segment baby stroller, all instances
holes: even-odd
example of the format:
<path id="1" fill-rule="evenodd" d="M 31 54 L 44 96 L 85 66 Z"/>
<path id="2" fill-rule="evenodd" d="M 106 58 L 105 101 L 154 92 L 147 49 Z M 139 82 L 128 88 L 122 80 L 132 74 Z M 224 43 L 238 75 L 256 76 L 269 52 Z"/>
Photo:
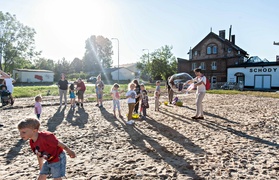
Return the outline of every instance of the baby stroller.
<path id="1" fill-rule="evenodd" d="M 1 84 L 0 87 L 0 93 L 2 106 L 4 106 L 8 105 L 11 101 L 11 96 L 10 98 L 11 93 L 7 90 L 7 86 L 3 84 Z"/>

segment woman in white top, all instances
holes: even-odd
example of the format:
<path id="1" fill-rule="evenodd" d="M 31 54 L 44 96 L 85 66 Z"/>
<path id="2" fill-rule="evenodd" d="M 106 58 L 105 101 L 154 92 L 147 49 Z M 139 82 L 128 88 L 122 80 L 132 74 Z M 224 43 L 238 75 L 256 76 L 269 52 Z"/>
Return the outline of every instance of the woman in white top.
<path id="1" fill-rule="evenodd" d="M 194 72 L 196 76 L 193 81 L 194 81 L 194 88 L 197 88 L 196 93 L 196 112 L 195 116 L 192 117 L 192 119 L 204 119 L 204 115 L 203 110 L 202 101 L 205 95 L 206 91 L 206 86 L 205 88 L 206 81 L 206 77 L 201 73 L 201 69 L 200 68 L 196 68 L 195 70 L 194 68 Z"/>

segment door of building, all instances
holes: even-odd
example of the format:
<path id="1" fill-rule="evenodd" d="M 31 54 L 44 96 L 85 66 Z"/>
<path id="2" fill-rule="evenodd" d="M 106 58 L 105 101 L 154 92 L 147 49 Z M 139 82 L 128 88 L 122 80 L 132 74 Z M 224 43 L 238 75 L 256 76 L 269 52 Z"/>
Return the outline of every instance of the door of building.
<path id="1" fill-rule="evenodd" d="M 271 87 L 271 76 L 269 75 L 256 75 L 255 78 L 255 84 L 254 88 L 259 89 L 270 89 Z"/>

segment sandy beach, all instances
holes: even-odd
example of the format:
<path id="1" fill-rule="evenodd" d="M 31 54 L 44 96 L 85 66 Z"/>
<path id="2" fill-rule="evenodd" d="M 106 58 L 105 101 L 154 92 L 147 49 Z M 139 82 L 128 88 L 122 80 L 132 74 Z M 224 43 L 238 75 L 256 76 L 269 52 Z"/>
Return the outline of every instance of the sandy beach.
<path id="1" fill-rule="evenodd" d="M 182 107 L 161 104 L 159 113 L 154 111 L 154 99 L 150 98 L 150 107 L 147 112 L 148 116 L 146 120 L 136 120 L 135 125 L 126 125 L 126 119 L 127 107 L 126 100 L 121 100 L 121 106 L 124 119 L 114 118 L 112 112 L 112 101 L 105 101 L 103 110 L 95 106 L 96 102 L 86 102 L 83 108 L 78 108 L 74 111 L 70 109 L 70 105 L 60 107 L 58 97 L 43 97 L 43 113 L 41 117 L 41 129 L 53 132 L 59 140 L 65 143 L 76 152 L 77 158 L 72 159 L 67 155 L 67 179 L 76 180 L 103 179 L 176 179 L 180 180 L 199 179 L 279 179 L 279 99 L 268 98 L 240 95 L 222 95 L 206 94 L 203 102 L 205 115 L 205 120 L 192 120 L 195 110 L 195 95 L 192 93 L 188 95 L 180 95 L 179 97 L 184 103 Z M 33 98 L 20 98 L 15 101 L 14 107 L 1 109 L 0 122 L 5 127 L 0 127 L 1 134 L 0 143 L 0 179 L 7 180 L 25 180 L 36 179 L 39 172 L 36 156 L 32 153 L 28 143 L 20 139 L 16 124 L 23 118 L 34 117 Z M 164 102 L 167 98 L 164 94 L 159 101 Z"/>

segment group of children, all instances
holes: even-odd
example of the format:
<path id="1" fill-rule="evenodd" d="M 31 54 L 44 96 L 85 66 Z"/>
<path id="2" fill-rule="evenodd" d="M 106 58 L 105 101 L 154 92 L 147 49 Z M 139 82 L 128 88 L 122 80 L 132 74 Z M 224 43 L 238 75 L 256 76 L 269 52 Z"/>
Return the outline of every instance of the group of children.
<path id="1" fill-rule="evenodd" d="M 138 93 L 137 93 L 136 89 L 137 83 L 138 85 L 137 80 L 134 80 L 134 81 L 128 84 L 128 90 L 125 95 L 127 99 L 128 109 L 128 119 L 127 124 L 134 124 L 133 116 L 133 112 L 138 113 L 138 107 L 140 103 L 140 108 L 139 115 L 140 115 L 142 120 L 143 120 L 147 117 L 146 111 L 149 107 L 148 96 L 144 84 L 139 85 L 140 89 Z M 117 107 L 119 112 L 119 117 L 122 117 L 120 109 L 119 100 L 119 94 L 118 90 L 119 86 L 118 84 L 114 84 L 112 88 L 111 92 L 113 99 L 113 112 L 115 117 L 116 117 L 115 113 Z M 159 100 L 161 91 L 160 90 L 160 81 L 156 81 L 156 88 L 154 93 L 155 105 L 155 111 L 159 111 L 159 104 L 160 106 Z"/>
<path id="2" fill-rule="evenodd" d="M 29 140 L 29 143 L 32 150 L 37 157 L 39 165 L 40 170 L 39 179 L 45 179 L 50 173 L 54 179 L 60 179 L 65 176 L 66 164 L 66 158 L 64 150 L 66 151 L 71 158 L 75 158 L 76 156 L 75 152 L 73 151 L 63 143 L 57 139 L 53 133 L 49 132 L 43 132 L 39 131 L 40 125 L 40 121 L 39 121 L 42 110 L 42 104 L 41 106 L 42 97 L 39 95 L 35 97 L 35 113 L 38 119 L 32 118 L 28 118 L 22 121 L 18 124 L 18 128 L 20 135 L 23 140 Z M 140 115 L 142 112 L 142 119 L 145 119 L 147 114 L 146 112 L 149 107 L 148 96 L 144 84 L 140 84 L 140 91 L 138 94 L 135 90 L 136 86 L 134 82 L 130 82 L 128 86 L 128 90 L 125 95 L 126 95 L 129 110 L 128 115 L 128 119 L 127 124 L 133 124 L 132 115 L 135 109 L 135 105 L 140 102 Z M 116 118 L 116 109 L 118 109 L 119 117 L 122 118 L 120 106 L 120 99 L 119 84 L 115 83 L 112 87 L 110 92 L 112 97 L 113 107 L 113 113 Z M 155 103 L 155 110 L 159 112 L 160 85 L 160 81 L 156 81 L 156 89 L 154 93 Z M 75 105 L 75 93 L 76 89 L 74 84 L 71 84 L 69 88 L 69 93 L 71 100 L 71 105 L 74 109 Z M 97 94 L 100 93 L 102 94 L 98 96 L 98 103 L 102 104 L 102 97 L 103 87 L 98 85 L 96 90 L 98 91 Z"/>

